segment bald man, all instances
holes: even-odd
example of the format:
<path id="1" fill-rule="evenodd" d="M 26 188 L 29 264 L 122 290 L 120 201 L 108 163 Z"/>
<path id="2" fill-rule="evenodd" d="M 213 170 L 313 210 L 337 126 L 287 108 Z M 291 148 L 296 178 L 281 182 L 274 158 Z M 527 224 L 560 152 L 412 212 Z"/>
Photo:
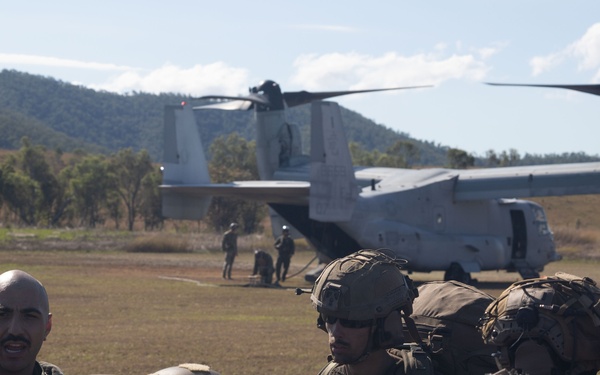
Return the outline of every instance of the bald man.
<path id="1" fill-rule="evenodd" d="M 49 311 L 49 304 L 47 292 L 41 283 L 28 273 L 18 270 L 11 270 L 0 275 L 0 375 L 62 375 L 62 371 L 54 365 L 36 360 L 37 355 L 52 326 L 52 315 Z"/>

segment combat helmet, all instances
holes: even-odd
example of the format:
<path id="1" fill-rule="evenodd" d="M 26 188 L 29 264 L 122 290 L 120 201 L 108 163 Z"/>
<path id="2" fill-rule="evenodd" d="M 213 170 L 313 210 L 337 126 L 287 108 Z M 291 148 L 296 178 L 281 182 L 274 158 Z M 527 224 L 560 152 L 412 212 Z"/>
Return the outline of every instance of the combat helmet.
<path id="1" fill-rule="evenodd" d="M 372 250 L 368 249 L 359 251 L 343 258 L 337 259 L 327 265 L 315 282 L 311 295 L 312 306 L 320 313 L 317 323 L 318 328 L 325 330 L 325 319 L 332 317 L 349 321 L 370 321 L 379 332 L 373 336 L 372 348 L 379 348 L 390 347 L 397 344 L 399 339 L 403 339 L 402 328 L 401 319 L 396 323 L 386 322 L 386 318 L 394 311 L 398 311 L 405 320 L 412 312 L 412 302 L 417 294 L 411 280 L 401 272 L 401 266 L 407 262 L 401 259 L 396 259 L 391 250 L 387 249 Z"/>
<path id="2" fill-rule="evenodd" d="M 180 365 L 167 368 L 158 371 L 149 375 L 219 375 L 219 373 L 213 370 L 209 366 L 202 364 L 190 363 L 180 364 Z"/>
<path id="3" fill-rule="evenodd" d="M 592 279 L 559 272 L 555 276 L 520 281 L 513 284 L 502 293 L 499 298 L 488 306 L 482 319 L 481 330 L 484 341 L 498 346 L 501 350 L 496 357 L 499 368 L 509 369 L 535 365 L 535 369 L 528 369 L 528 373 L 549 373 L 553 371 L 572 374 L 596 373 L 600 366 L 600 291 Z"/>

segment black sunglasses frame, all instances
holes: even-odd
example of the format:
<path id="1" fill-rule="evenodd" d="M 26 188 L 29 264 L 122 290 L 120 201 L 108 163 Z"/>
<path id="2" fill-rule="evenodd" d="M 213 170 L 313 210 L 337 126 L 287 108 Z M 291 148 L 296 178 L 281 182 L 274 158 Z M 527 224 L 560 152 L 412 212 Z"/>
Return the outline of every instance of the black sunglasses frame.
<path id="1" fill-rule="evenodd" d="M 321 313 L 321 317 L 324 322 L 330 324 L 335 324 L 337 321 L 342 326 L 346 328 L 361 328 L 370 327 L 373 323 L 373 319 L 361 320 L 356 320 L 344 319 L 332 316 L 328 316 Z"/>

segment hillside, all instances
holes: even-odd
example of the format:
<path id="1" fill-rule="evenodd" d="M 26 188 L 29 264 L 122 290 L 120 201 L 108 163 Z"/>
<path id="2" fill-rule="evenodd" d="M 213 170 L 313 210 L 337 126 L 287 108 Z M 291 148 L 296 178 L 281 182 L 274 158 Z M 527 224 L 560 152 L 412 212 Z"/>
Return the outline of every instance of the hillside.
<path id="1" fill-rule="evenodd" d="M 33 75 L 12 70 L 2 70 L 0 74 L 0 136 L 2 148 L 15 149 L 20 147 L 19 139 L 25 134 L 36 143 L 51 149 L 60 147 L 64 152 L 80 148 L 93 152 L 102 151 L 110 152 L 129 147 L 135 150 L 146 148 L 156 162 L 162 159 L 162 141 L 163 109 L 166 104 L 177 104 L 184 100 L 189 101 L 189 97 L 173 94 L 162 94 L 158 95 L 139 93 L 124 95 L 97 91 L 59 81 L 52 78 Z M 215 137 L 236 131 L 247 139 L 253 139 L 254 131 L 251 112 L 209 110 L 196 112 L 200 133 L 207 150 Z M 342 108 L 342 115 L 349 141 L 358 143 L 367 150 L 384 150 L 398 140 L 409 139 L 407 135 L 379 125 L 355 112 Z M 446 149 L 424 142 L 413 140 L 421 150 L 421 163 L 427 165 L 444 165 L 446 156 Z M 307 137 L 310 120 L 310 106 L 293 107 L 289 112 L 289 121 L 300 126 L 302 134 Z M 305 145 L 310 144 L 306 138 Z"/>

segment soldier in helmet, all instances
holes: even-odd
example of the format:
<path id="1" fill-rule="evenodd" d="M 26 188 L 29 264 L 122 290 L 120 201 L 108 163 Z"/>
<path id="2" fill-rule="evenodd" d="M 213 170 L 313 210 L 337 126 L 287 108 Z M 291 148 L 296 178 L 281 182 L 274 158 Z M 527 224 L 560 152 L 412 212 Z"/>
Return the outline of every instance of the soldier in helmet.
<path id="1" fill-rule="evenodd" d="M 237 233 L 238 223 L 232 222 L 229 227 L 229 228 L 224 234 L 222 240 L 222 251 L 225 252 L 225 263 L 224 263 L 222 276 L 223 278 L 232 279 L 231 274 L 234 260 L 238 253 L 237 248 Z"/>
<path id="2" fill-rule="evenodd" d="M 203 364 L 189 363 L 171 367 L 160 370 L 149 375 L 219 375 L 219 373 L 213 370 L 208 366 Z"/>
<path id="3" fill-rule="evenodd" d="M 288 271 L 291 259 L 295 251 L 295 245 L 294 241 L 290 236 L 289 228 L 285 224 L 282 228 L 282 234 L 275 240 L 274 246 L 278 252 L 278 257 L 276 263 L 276 281 L 278 284 L 280 280 L 284 282 Z M 283 274 L 280 272 L 283 264 Z"/>
<path id="4" fill-rule="evenodd" d="M 525 280 L 514 283 L 503 292 L 498 299 L 489 305 L 481 321 L 481 329 L 483 338 L 486 343 L 495 345 L 499 348 L 495 358 L 500 371 L 494 374 L 563 375 L 595 375 L 600 368 L 600 290 L 592 279 L 559 272 L 554 276 Z"/>
<path id="5" fill-rule="evenodd" d="M 404 336 L 402 320 L 413 327 L 408 330 L 416 333 L 414 323 L 409 317 L 412 311 L 412 303 L 416 295 L 416 290 L 412 285 L 412 281 L 400 271 L 402 261 L 396 259 L 390 249 L 362 250 L 328 264 L 316 281 L 311 294 L 312 305 L 319 313 L 317 326 L 328 333 L 331 353 L 329 364 L 322 369 L 320 374 L 367 374 L 371 375 L 386 374 L 433 374 L 433 369 L 429 358 L 418 344 L 404 345 L 412 340 Z"/>

